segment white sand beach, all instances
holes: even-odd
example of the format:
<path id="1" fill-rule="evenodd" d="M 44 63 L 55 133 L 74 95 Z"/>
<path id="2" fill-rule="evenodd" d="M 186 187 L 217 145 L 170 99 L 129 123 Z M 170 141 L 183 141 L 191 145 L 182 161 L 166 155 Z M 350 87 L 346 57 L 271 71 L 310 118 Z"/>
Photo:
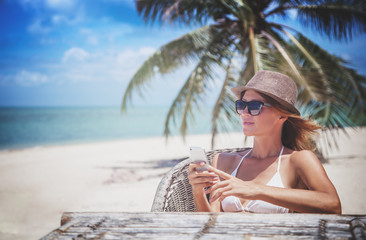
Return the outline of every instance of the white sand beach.
<path id="1" fill-rule="evenodd" d="M 166 145 L 164 138 L 155 138 L 79 144 L 60 146 L 39 147 L 17 150 L 0 151 L 0 239 L 38 239 L 59 226 L 62 213 L 73 211 L 137 211 L 142 212 L 150 210 L 157 186 L 163 175 L 181 158 L 188 156 L 188 146 L 197 145 L 210 149 L 210 135 L 187 136 L 185 143 L 178 137 L 171 137 Z M 338 135 L 339 150 L 329 151 L 329 163 L 323 164 L 341 199 L 343 214 L 366 214 L 366 128 L 354 130 L 348 129 L 348 138 L 343 132 Z M 220 135 L 216 148 L 226 148 L 250 146 L 250 141 L 244 145 L 242 133 Z"/>

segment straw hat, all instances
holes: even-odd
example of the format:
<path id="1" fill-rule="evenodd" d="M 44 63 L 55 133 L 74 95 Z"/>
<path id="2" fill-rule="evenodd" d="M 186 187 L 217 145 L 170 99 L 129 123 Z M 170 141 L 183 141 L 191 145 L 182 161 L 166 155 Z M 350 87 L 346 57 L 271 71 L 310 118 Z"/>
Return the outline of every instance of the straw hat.
<path id="1" fill-rule="evenodd" d="M 265 70 L 261 70 L 256 73 L 249 81 L 245 86 L 241 86 L 232 88 L 231 90 L 239 100 L 243 91 L 251 89 L 264 94 L 274 99 L 278 102 L 287 110 L 300 116 L 300 112 L 296 109 L 295 104 L 297 96 L 297 88 L 295 83 L 292 79 L 285 75 L 277 72 L 269 71 Z"/>

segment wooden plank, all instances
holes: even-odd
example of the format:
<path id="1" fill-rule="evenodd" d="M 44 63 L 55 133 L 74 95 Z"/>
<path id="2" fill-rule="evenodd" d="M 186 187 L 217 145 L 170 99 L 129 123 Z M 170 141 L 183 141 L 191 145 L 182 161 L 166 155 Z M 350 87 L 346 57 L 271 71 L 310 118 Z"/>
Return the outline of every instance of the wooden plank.
<path id="1" fill-rule="evenodd" d="M 239 214 L 235 215 L 231 214 L 227 215 L 225 213 L 219 214 L 205 214 L 159 213 L 119 213 L 115 214 L 107 213 L 65 213 L 62 218 L 62 226 L 68 221 L 76 217 L 80 222 L 84 221 L 89 222 L 98 222 L 102 221 L 106 222 L 110 221 L 114 222 L 134 224 L 137 222 L 145 224 L 151 222 L 159 224 L 160 223 L 164 224 L 175 223 L 182 221 L 186 224 L 187 217 L 193 223 L 201 223 L 206 221 L 211 217 L 216 217 L 216 221 L 218 222 L 237 224 L 239 220 L 242 224 L 250 224 L 254 222 L 258 225 L 261 224 L 265 225 L 276 224 L 281 224 L 294 226 L 295 225 L 302 225 L 317 224 L 320 219 L 331 221 L 343 220 L 347 221 L 353 218 L 353 216 L 349 217 L 345 216 L 332 215 L 302 214 L 276 214 L 278 215 L 264 214 L 259 215 L 253 214 Z M 276 216 L 281 215 L 283 216 Z"/>
<path id="2" fill-rule="evenodd" d="M 122 239 L 137 239 L 155 238 L 162 239 L 231 239 L 269 238 L 292 239 L 364 239 L 365 226 L 366 220 L 366 216 L 349 216 L 314 214 L 249 214 L 227 213 L 159 213 L 155 212 L 143 213 L 130 213 L 65 213 L 61 219 L 62 226 L 44 237 L 43 239 L 77 239 L 78 237 L 82 239 Z"/>

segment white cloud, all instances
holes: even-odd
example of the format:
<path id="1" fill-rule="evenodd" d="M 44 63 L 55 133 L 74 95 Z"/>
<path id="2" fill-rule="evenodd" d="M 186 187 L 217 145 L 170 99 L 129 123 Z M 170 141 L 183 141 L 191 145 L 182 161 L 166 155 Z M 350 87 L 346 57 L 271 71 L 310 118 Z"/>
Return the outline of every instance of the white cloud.
<path id="1" fill-rule="evenodd" d="M 34 86 L 50 82 L 57 84 L 63 84 L 67 82 L 96 82 L 103 81 L 110 82 L 112 81 L 122 83 L 126 85 L 130 80 L 134 74 L 142 64 L 155 50 L 153 47 L 143 47 L 136 49 L 127 49 L 119 51 L 112 50 L 96 52 L 90 52 L 78 47 L 74 47 L 64 52 L 61 63 L 55 64 L 51 63 L 40 66 L 50 72 L 46 74 L 31 70 L 22 70 L 15 74 L 11 75 L 0 75 L 0 86 L 9 84 L 10 82 L 14 82 L 19 85 L 26 87 Z"/>
<path id="2" fill-rule="evenodd" d="M 83 29 L 80 29 L 81 36 L 82 35 L 86 37 L 86 42 L 92 45 L 98 45 L 99 41 L 99 39 L 97 35 L 90 29 L 86 28 L 81 28 Z"/>
<path id="3" fill-rule="evenodd" d="M 135 0 L 103 0 L 106 2 L 117 2 L 123 4 L 125 6 L 130 8 L 134 10 L 136 9 L 135 4 Z"/>
<path id="4" fill-rule="evenodd" d="M 48 82 L 48 78 L 46 75 L 35 72 L 31 72 L 24 70 L 22 70 L 13 76 L 13 80 L 19 85 L 26 87 L 34 86 L 42 84 Z"/>
<path id="5" fill-rule="evenodd" d="M 31 6 L 31 7 L 36 8 L 41 2 L 41 0 L 18 0 L 19 4 L 24 8 L 27 8 Z"/>
<path id="6" fill-rule="evenodd" d="M 61 9 L 70 8 L 74 6 L 76 2 L 75 0 L 46 0 L 45 2 L 48 7 L 54 9 Z"/>
<path id="7" fill-rule="evenodd" d="M 62 62 L 74 62 L 72 61 L 82 62 L 86 60 L 89 56 L 89 53 L 86 51 L 82 49 L 77 47 L 73 47 L 65 52 L 63 58 L 62 57 Z"/>
<path id="8" fill-rule="evenodd" d="M 94 32 L 90 29 L 88 28 L 81 28 L 80 31 L 81 34 L 84 35 L 92 34 Z"/>
<path id="9" fill-rule="evenodd" d="M 151 55 L 156 51 L 156 49 L 151 47 L 141 47 L 140 49 L 136 50 L 131 50 L 129 49 L 124 51 L 117 54 L 116 62 L 127 69 L 125 70 L 132 69 L 137 70 L 138 67 Z"/>
<path id="10" fill-rule="evenodd" d="M 46 8 L 56 10 L 67 10 L 74 7 L 78 4 L 79 0 L 15 0 L 18 1 L 22 7 L 27 8 L 31 7 L 32 8 L 37 9 Z"/>
<path id="11" fill-rule="evenodd" d="M 289 15 L 290 19 L 295 20 L 297 17 L 297 10 L 293 9 L 291 9 L 287 11 L 288 15 Z"/>
<path id="12" fill-rule="evenodd" d="M 57 30 L 58 25 L 66 24 L 67 25 L 74 25 L 82 22 L 86 19 L 85 8 L 78 0 L 17 0 L 20 5 L 27 10 L 31 9 L 34 14 L 34 18 L 30 23 L 28 27 L 28 31 L 32 33 L 37 33 L 46 34 L 53 30 Z"/>
<path id="13" fill-rule="evenodd" d="M 348 61 L 351 61 L 352 59 L 351 55 L 348 53 L 341 53 L 341 55 L 340 56 L 344 59 Z"/>
<path id="14" fill-rule="evenodd" d="M 79 28 L 78 32 L 85 42 L 92 45 L 104 45 L 113 43 L 121 45 L 121 42 L 125 41 L 125 38 L 129 37 L 128 34 L 133 35 L 136 30 L 134 27 L 129 24 L 123 23 L 116 23 L 109 19 L 104 18 L 98 23 L 98 27 L 92 28 L 87 27 L 83 27 Z"/>
<path id="15" fill-rule="evenodd" d="M 99 41 L 98 37 L 94 35 L 90 35 L 92 36 L 88 36 L 87 39 L 86 39 L 89 44 L 94 45 L 98 45 Z"/>
<path id="16" fill-rule="evenodd" d="M 34 33 L 40 33 L 45 34 L 51 31 L 51 28 L 43 25 L 42 20 L 40 19 L 36 19 L 30 26 L 29 24 L 28 30 L 29 32 Z"/>
<path id="17" fill-rule="evenodd" d="M 0 75 L 0 86 L 4 86 L 7 85 L 8 82 L 11 81 L 11 77 L 6 75 Z"/>
<path id="18" fill-rule="evenodd" d="M 66 51 L 62 59 L 62 62 L 53 72 L 52 80 L 56 82 L 63 82 L 67 81 L 71 82 L 90 81 L 115 81 L 127 84 L 137 70 L 142 64 L 156 49 L 149 47 L 143 47 L 136 49 L 126 49 L 121 51 L 109 50 L 110 51 L 105 50 L 98 52 L 87 52 L 80 48 L 75 47 Z"/>
<path id="19" fill-rule="evenodd" d="M 52 22 L 55 24 L 59 24 L 64 21 L 65 21 L 65 17 L 62 15 L 56 14 L 58 15 L 53 15 L 52 18 Z"/>
<path id="20" fill-rule="evenodd" d="M 51 16 L 51 22 L 55 25 L 64 24 L 73 25 L 77 23 L 82 21 L 83 17 L 83 14 L 79 14 L 75 16 L 72 17 L 60 14 L 56 14 Z"/>
<path id="21" fill-rule="evenodd" d="M 36 18 L 28 27 L 28 31 L 32 33 L 37 33 L 46 34 L 57 28 L 57 25 L 65 24 L 68 25 L 74 25 L 83 21 L 83 14 L 79 14 L 75 16 L 68 16 L 60 14 L 57 14 L 53 15 L 48 18 Z"/>
<path id="22" fill-rule="evenodd" d="M 57 39 L 53 38 L 45 37 L 41 38 L 40 39 L 40 44 L 45 45 L 53 45 L 57 43 Z"/>
<path id="23" fill-rule="evenodd" d="M 84 14 L 83 10 L 74 10 L 78 13 L 72 14 L 56 14 L 52 16 L 51 17 L 51 21 L 54 25 L 65 24 L 70 25 L 74 25 L 83 22 L 85 18 L 85 14 Z"/>
<path id="24" fill-rule="evenodd" d="M 148 56 L 153 54 L 156 50 L 155 48 L 151 47 L 142 47 L 139 49 L 139 53 L 140 55 L 144 55 Z"/>

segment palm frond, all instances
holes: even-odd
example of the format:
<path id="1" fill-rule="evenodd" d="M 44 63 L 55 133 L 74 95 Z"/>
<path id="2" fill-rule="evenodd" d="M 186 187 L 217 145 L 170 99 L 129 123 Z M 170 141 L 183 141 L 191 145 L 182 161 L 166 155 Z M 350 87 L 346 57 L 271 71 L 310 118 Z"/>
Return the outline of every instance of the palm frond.
<path id="1" fill-rule="evenodd" d="M 317 92 L 318 97 L 320 95 L 321 97 L 317 99 L 323 100 L 324 98 L 325 105 L 326 105 L 324 113 L 324 118 L 323 116 L 324 121 L 328 121 L 328 120 L 330 113 L 330 108 L 332 96 L 332 92 L 330 87 L 326 76 L 322 68 L 318 62 L 316 60 L 294 36 L 288 32 L 283 29 L 281 29 L 283 33 L 285 33 L 297 48 L 306 58 L 311 64 L 310 68 L 310 72 L 312 72 L 313 68 L 316 72 L 315 75 L 309 76 L 309 74 L 307 74 L 307 79 L 316 79 L 320 80 L 321 84 L 318 85 L 321 90 Z M 303 65 L 302 65 L 303 69 L 308 69 Z"/>
<path id="2" fill-rule="evenodd" d="M 303 52 L 299 51 L 296 45 L 287 48 L 295 60 L 300 64 L 302 74 L 319 97 L 318 101 L 303 99 L 301 89 L 298 98 L 298 105 L 301 109 L 302 114 L 309 115 L 323 126 L 333 128 L 352 126 L 365 124 L 365 108 L 363 103 L 365 100 L 365 77 L 359 75 L 353 70 L 345 66 L 345 60 L 330 54 L 326 51 L 301 34 L 298 34 L 296 38 L 299 43 L 317 63 L 321 70 L 314 69 L 314 64 Z"/>
<path id="3" fill-rule="evenodd" d="M 231 72 L 232 64 L 232 59 L 230 59 L 226 69 L 226 75 L 219 95 L 217 99 L 214 107 L 212 113 L 212 117 L 211 124 L 212 122 L 211 135 L 211 148 L 214 149 L 216 136 L 219 132 L 219 128 L 226 132 L 234 126 L 239 126 L 239 122 L 235 112 L 234 105 L 235 99 L 230 90 L 231 87 L 234 87 L 235 79 Z"/>
<path id="4" fill-rule="evenodd" d="M 169 73 L 182 66 L 199 58 L 205 50 L 207 46 L 212 40 L 212 36 L 217 34 L 218 28 L 212 25 L 207 25 L 184 35 L 181 37 L 163 46 L 145 61 L 141 67 L 139 68 L 130 81 L 124 93 L 122 104 L 122 110 L 126 110 L 129 100 L 130 102 L 134 91 L 138 91 L 142 98 L 142 86 L 146 85 L 157 73 L 164 74 Z"/>
<path id="5" fill-rule="evenodd" d="M 281 61 L 282 55 L 278 53 L 276 49 L 272 47 L 272 44 L 270 40 L 262 35 L 257 35 L 256 38 L 256 42 L 257 56 L 256 60 L 259 67 L 259 70 L 269 70 L 278 71 L 284 63 Z"/>
<path id="6" fill-rule="evenodd" d="M 151 22 L 152 25 L 155 22 L 162 24 L 165 22 L 174 23 L 181 23 L 187 25 L 199 24 L 203 24 L 212 19 L 218 19 L 222 18 L 229 13 L 223 5 L 219 1 L 215 0 L 173 0 L 169 1 L 163 0 L 136 0 L 136 7 L 139 14 L 142 15 L 145 22 Z"/>
<path id="7" fill-rule="evenodd" d="M 224 7 L 225 6 L 228 11 L 234 16 L 242 21 L 245 33 L 247 31 L 248 27 L 249 26 L 253 26 L 254 22 L 254 16 L 253 11 L 250 5 L 250 2 L 243 0 L 220 0 L 220 1 Z"/>
<path id="8" fill-rule="evenodd" d="M 297 5 L 298 13 L 298 18 L 304 26 L 307 26 L 316 31 L 329 38 L 341 41 L 343 40 L 347 41 L 352 39 L 355 36 L 362 34 L 366 32 L 366 2 L 363 0 L 350 0 L 346 1 L 342 0 L 324 0 L 320 1 L 304 1 L 309 4 Z"/>
<path id="9" fill-rule="evenodd" d="M 180 132 L 184 139 L 187 131 L 188 121 L 188 117 L 194 118 L 193 109 L 199 109 L 199 106 L 203 99 L 203 96 L 207 87 L 208 82 L 214 79 L 215 70 L 213 69 L 220 67 L 221 63 L 207 54 L 206 56 L 202 57 L 200 62 L 196 66 L 195 68 L 189 76 L 184 85 L 181 89 L 170 108 L 165 121 L 165 128 L 164 133 L 167 138 L 171 134 L 170 125 L 171 121 L 175 122 L 180 112 L 181 123 L 180 124 Z"/>
<path id="10" fill-rule="evenodd" d="M 302 35 L 298 36 L 299 41 L 314 57 L 320 65 L 325 75 L 333 97 L 324 98 L 330 100 L 329 109 L 326 109 L 324 105 L 324 101 L 314 102 L 310 102 L 303 107 L 312 109 L 312 118 L 317 120 L 323 126 L 331 128 L 335 128 L 353 126 L 362 126 L 366 124 L 366 108 L 364 104 L 366 97 L 366 78 L 358 74 L 353 70 L 345 66 L 344 60 L 340 58 L 330 54 Z M 324 118 L 324 111 L 328 111 L 328 118 Z M 315 75 L 312 79 L 316 79 Z"/>
<path id="11" fill-rule="evenodd" d="M 302 114 L 311 117 L 327 128 L 340 128 L 366 125 L 366 79 L 351 68 L 349 63 L 338 57 L 330 54 L 294 29 L 290 31 L 293 35 L 286 31 L 290 27 L 267 21 L 269 16 L 289 16 L 288 10 L 296 10 L 298 21 L 331 39 L 346 41 L 366 32 L 366 0 L 260 0 L 256 1 L 242 0 L 136 0 L 137 10 L 147 23 L 180 23 L 185 25 L 200 24 L 215 21 L 214 25 L 200 28 L 162 47 L 144 63 L 132 78 L 124 95 L 122 109 L 126 108 L 127 103 L 131 101 L 132 93 L 137 92 L 141 94 L 145 85 L 150 82 L 155 75 L 170 73 L 179 67 L 188 63 L 196 64 L 171 106 L 165 122 L 165 135 L 169 136 L 171 124 L 178 124 L 183 138 L 187 132 L 189 121 L 194 118 L 193 112 L 203 103 L 210 84 L 215 81 L 217 71 L 227 72 L 225 76 L 220 75 L 222 82 L 219 94 L 212 112 L 212 144 L 215 144 L 215 137 L 220 131 L 229 129 L 229 122 L 235 122 L 232 103 L 233 97 L 228 90 L 230 86 L 244 84 L 260 69 L 279 71 L 293 78 L 297 84 L 299 90 L 297 106 Z M 233 63 L 235 57 L 241 58 L 243 63 L 237 70 Z M 335 144 L 327 142 L 328 146 Z"/>
<path id="12" fill-rule="evenodd" d="M 316 58 L 327 77 L 327 80 L 331 89 L 333 95 L 340 91 L 341 95 L 345 94 L 340 100 L 346 97 L 350 97 L 355 98 L 359 105 L 363 105 L 365 101 L 365 77 L 358 74 L 353 70 L 345 66 L 346 61 L 339 57 L 330 54 L 325 50 L 320 47 L 309 39 L 302 35 L 298 34 L 298 39 L 301 44 Z"/>
<path id="13" fill-rule="evenodd" d="M 178 116 L 178 113 L 181 113 L 180 131 L 183 138 L 186 134 L 188 125 L 188 117 L 194 118 L 192 112 L 194 108 L 198 108 L 206 89 L 208 88 L 208 82 L 213 80 L 218 69 L 223 69 L 225 60 L 229 54 L 231 47 L 235 47 L 234 39 L 230 37 L 231 33 L 226 28 L 222 28 L 220 32 L 216 32 L 211 41 L 206 47 L 205 51 L 199 62 L 190 75 L 171 106 L 165 121 L 165 128 L 164 133 L 167 138 L 170 133 L 170 122 L 175 120 Z"/>
<path id="14" fill-rule="evenodd" d="M 317 99 L 317 97 L 312 90 L 308 83 L 301 74 L 300 72 L 297 68 L 296 64 L 290 57 L 287 53 L 286 51 L 271 35 L 264 31 L 262 31 L 261 34 L 268 38 L 281 54 L 283 57 L 287 62 L 289 66 L 292 70 L 299 82 L 301 86 L 303 86 L 310 99 Z"/>

